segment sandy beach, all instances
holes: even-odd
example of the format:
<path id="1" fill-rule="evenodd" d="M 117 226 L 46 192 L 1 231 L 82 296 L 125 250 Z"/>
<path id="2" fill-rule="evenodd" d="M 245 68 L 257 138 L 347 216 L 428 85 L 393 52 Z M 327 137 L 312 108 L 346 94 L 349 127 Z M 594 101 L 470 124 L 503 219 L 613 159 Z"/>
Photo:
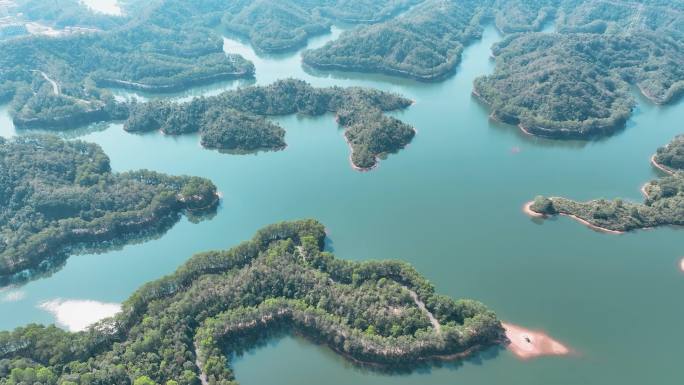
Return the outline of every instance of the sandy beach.
<path id="1" fill-rule="evenodd" d="M 543 218 L 546 216 L 543 214 L 539 213 L 532 210 L 531 207 L 534 203 L 533 201 L 528 201 L 523 207 L 523 212 L 529 216 L 537 218 Z"/>
<path id="2" fill-rule="evenodd" d="M 681 271 L 684 272 L 684 256 L 680 261 L 680 262 L 679 266 Z"/>
<path id="3" fill-rule="evenodd" d="M 506 347 L 519 358 L 525 360 L 545 356 L 558 356 L 570 354 L 570 349 L 561 343 L 553 339 L 542 331 L 534 331 L 515 325 L 507 323 L 503 323 L 506 332 L 506 336 L 510 342 Z"/>

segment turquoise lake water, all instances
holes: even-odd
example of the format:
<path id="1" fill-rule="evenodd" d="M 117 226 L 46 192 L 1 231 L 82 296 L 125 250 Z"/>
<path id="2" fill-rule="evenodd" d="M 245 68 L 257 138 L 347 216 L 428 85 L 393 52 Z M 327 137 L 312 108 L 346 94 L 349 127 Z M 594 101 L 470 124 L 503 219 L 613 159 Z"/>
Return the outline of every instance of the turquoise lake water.
<path id="1" fill-rule="evenodd" d="M 521 213 L 521 206 L 536 195 L 561 195 L 580 200 L 603 197 L 641 200 L 639 186 L 659 175 L 648 162 L 652 153 L 684 130 L 684 105 L 656 106 L 641 98 L 625 130 L 607 139 L 594 142 L 560 142 L 525 136 L 515 127 L 489 122 L 487 109 L 470 96 L 473 78 L 493 71 L 489 47 L 501 38 L 493 28 L 487 28 L 482 39 L 466 49 L 456 75 L 440 83 L 425 83 L 367 74 L 322 73 L 302 68 L 300 53 L 260 57 L 246 44 L 226 39 L 226 51 L 239 53 L 256 63 L 256 84 L 266 84 L 285 77 L 302 78 L 317 86 L 366 86 L 397 92 L 416 101 L 414 105 L 393 115 L 415 126 L 419 133 L 407 148 L 381 161 L 378 168 L 362 174 L 348 165 L 349 150 L 332 114 L 316 118 L 291 116 L 276 119 L 286 130 L 287 149 L 253 155 L 228 155 L 200 148 L 198 135 L 170 137 L 155 133 L 137 135 L 125 133 L 120 124 L 101 125 L 69 135 L 101 144 L 116 171 L 145 168 L 173 174 L 192 174 L 212 179 L 224 196 L 216 217 L 195 225 L 184 219 L 158 239 L 105 253 L 74 256 L 55 274 L 10 290 L 20 293 L 11 299 L 0 296 L 0 329 L 9 329 L 31 322 L 52 323 L 52 315 L 37 307 L 41 302 L 57 298 L 121 302 L 143 283 L 171 272 L 195 252 L 234 246 L 268 223 L 314 216 L 329 229 L 332 249 L 338 257 L 357 260 L 394 258 L 410 262 L 444 294 L 478 299 L 490 307 L 505 321 L 544 331 L 574 349 L 575 355 L 521 361 L 505 350 L 491 350 L 471 360 L 399 375 L 388 375 L 355 367 L 326 348 L 292 336 L 279 337 L 235 360 L 237 379 L 244 385 L 283 384 L 540 384 L 681 384 L 684 352 L 684 275 L 677 266 L 684 253 L 684 229 L 664 228 L 616 236 L 597 233 L 565 217 L 539 222 Z M 251 82 L 240 81 L 193 89 L 177 95 L 139 95 L 184 100 L 198 94 L 213 94 Z M 0 109 L 0 136 L 14 135 L 6 106 Z M 317 47 L 340 34 L 337 28 L 333 34 L 312 40 L 308 46 Z"/>

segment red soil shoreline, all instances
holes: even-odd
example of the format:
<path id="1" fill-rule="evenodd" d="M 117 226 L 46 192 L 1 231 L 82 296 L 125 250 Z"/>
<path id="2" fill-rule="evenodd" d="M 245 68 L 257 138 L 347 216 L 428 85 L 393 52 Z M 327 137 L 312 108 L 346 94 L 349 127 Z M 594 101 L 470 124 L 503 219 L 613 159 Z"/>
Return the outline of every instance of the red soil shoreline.
<path id="1" fill-rule="evenodd" d="M 666 166 L 659 163 L 655 160 L 655 155 L 652 155 L 650 159 L 651 164 L 658 169 L 670 175 L 674 175 L 675 171 L 672 169 Z"/>
<path id="2" fill-rule="evenodd" d="M 560 213 L 560 215 L 563 215 L 571 218 L 592 229 L 593 230 L 600 232 L 619 235 L 620 234 L 624 234 L 625 232 L 623 231 L 613 230 L 601 227 L 602 226 L 595 225 L 586 220 L 576 216 L 576 215 L 564 213 Z"/>
<path id="3" fill-rule="evenodd" d="M 531 136 L 535 136 L 534 134 L 530 132 L 520 123 L 521 124 L 518 124 L 519 129 L 525 134 Z"/>

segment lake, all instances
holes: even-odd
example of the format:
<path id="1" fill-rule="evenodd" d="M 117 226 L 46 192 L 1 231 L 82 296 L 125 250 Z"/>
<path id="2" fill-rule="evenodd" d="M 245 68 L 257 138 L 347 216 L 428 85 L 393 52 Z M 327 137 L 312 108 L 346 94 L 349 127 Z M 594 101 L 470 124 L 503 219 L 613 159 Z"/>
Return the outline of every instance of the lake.
<path id="1" fill-rule="evenodd" d="M 323 73 L 302 68 L 300 53 L 258 57 L 246 43 L 226 39 L 225 50 L 241 54 L 255 63 L 257 85 L 288 77 L 301 78 L 317 86 L 367 86 L 400 93 L 416 102 L 411 107 L 393 115 L 415 126 L 419 133 L 407 148 L 381 161 L 378 168 L 361 174 L 349 166 L 347 145 L 331 114 L 316 118 L 291 116 L 276 119 L 286 130 L 286 150 L 248 155 L 228 155 L 200 148 L 198 135 L 170 137 L 155 133 L 136 135 L 123 132 L 121 124 L 101 125 L 72 135 L 102 145 L 116 171 L 145 168 L 172 174 L 192 174 L 212 179 L 224 196 L 216 217 L 195 225 L 184 219 L 160 238 L 101 254 L 75 255 L 55 274 L 0 293 L 0 329 L 9 329 L 31 322 L 52 323 L 55 319 L 39 305 L 57 299 L 120 303 L 143 283 L 169 273 L 195 252 L 229 247 L 249 238 L 262 226 L 284 220 L 313 217 L 323 222 L 330 232 L 330 247 L 338 257 L 357 260 L 394 258 L 410 262 L 444 294 L 478 299 L 497 312 L 501 320 L 545 331 L 574 350 L 570 356 L 521 361 L 506 350 L 491 350 L 467 361 L 418 370 L 410 374 L 385 374 L 355 367 L 326 348 L 286 335 L 236 358 L 235 372 L 241 384 L 438 384 L 681 384 L 684 275 L 677 267 L 684 252 L 684 229 L 667 228 L 616 235 L 597 233 L 565 217 L 540 222 L 524 215 L 520 207 L 536 195 L 560 195 L 582 200 L 602 197 L 641 200 L 640 186 L 660 174 L 649 164 L 649 156 L 683 130 L 684 105 L 656 106 L 638 96 L 638 105 L 625 130 L 605 140 L 590 142 L 561 142 L 529 137 L 514 127 L 488 121 L 488 110 L 470 96 L 474 77 L 493 72 L 489 47 L 501 38 L 493 28 L 486 29 L 482 40 L 468 47 L 454 77 L 438 83 L 422 83 L 369 74 Z M 164 96 L 182 100 L 201 94 L 212 94 L 251 82 L 236 81 Z M 14 135 L 6 106 L 0 109 L 0 135 Z M 318 47 L 341 33 L 335 28 L 332 34 L 311 40 L 309 47 Z M 132 95 L 118 90 L 120 97 Z"/>

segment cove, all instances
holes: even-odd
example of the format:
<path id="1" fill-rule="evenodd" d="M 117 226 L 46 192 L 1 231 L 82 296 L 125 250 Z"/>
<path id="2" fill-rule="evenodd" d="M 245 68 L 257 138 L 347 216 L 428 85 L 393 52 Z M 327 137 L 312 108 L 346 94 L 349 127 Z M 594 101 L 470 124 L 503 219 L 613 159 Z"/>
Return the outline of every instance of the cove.
<path id="1" fill-rule="evenodd" d="M 455 76 L 438 83 L 423 83 L 374 75 L 315 72 L 301 67 L 300 53 L 259 57 L 243 42 L 226 39 L 226 50 L 242 54 L 256 64 L 256 84 L 268 84 L 279 78 L 297 77 L 317 86 L 369 86 L 402 94 L 417 103 L 396 115 L 417 128 L 418 134 L 406 149 L 387 158 L 373 171 L 361 174 L 348 167 L 348 149 L 331 114 L 316 118 L 290 116 L 276 120 L 285 128 L 288 147 L 282 151 L 237 156 L 200 149 L 198 136 L 167 137 L 156 133 L 137 135 L 125 133 L 119 124 L 100 126 L 69 135 L 100 144 L 111 158 L 114 171 L 147 168 L 171 174 L 189 174 L 211 178 L 225 196 L 216 218 L 195 225 L 184 219 L 160 238 L 100 254 L 72 256 L 60 271 L 12 290 L 10 301 L 0 301 L 0 329 L 8 329 L 31 322 L 52 323 L 55 319 L 37 306 L 57 298 L 117 303 L 125 299 L 141 284 L 171 272 L 195 252 L 231 247 L 268 223 L 313 216 L 328 226 L 332 248 L 339 257 L 356 260 L 393 258 L 410 262 L 445 294 L 478 299 L 497 312 L 501 319 L 533 329 L 541 329 L 572 347 L 577 355 L 520 361 L 507 351 L 490 351 L 472 360 L 408 373 L 389 374 L 358 368 L 324 348 L 288 335 L 240 356 L 234 367 L 240 382 L 247 385 L 336 383 L 379 384 L 511 383 L 516 384 L 677 384 L 681 379 L 680 362 L 684 349 L 678 336 L 684 311 L 681 303 L 684 281 L 678 265 L 684 251 L 683 230 L 669 228 L 612 236 L 594 232 L 565 217 L 538 223 L 520 212 L 523 204 L 538 194 L 566 196 L 573 199 L 610 198 L 641 199 L 639 186 L 659 174 L 647 162 L 654 151 L 682 131 L 683 103 L 660 107 L 641 99 L 625 131 L 599 142 L 558 142 L 526 136 L 513 127 L 488 121 L 488 110 L 470 96 L 473 78 L 493 71 L 488 48 L 501 37 L 491 28 L 486 29 L 482 40 L 467 48 Z M 230 82 L 171 95 L 141 95 L 182 100 L 194 95 L 216 93 L 245 83 Z M 6 113 L 0 115 L 0 132 L 5 137 L 14 133 Z M 332 35 L 310 40 L 309 47 L 317 46 L 341 33 L 335 29 Z"/>

